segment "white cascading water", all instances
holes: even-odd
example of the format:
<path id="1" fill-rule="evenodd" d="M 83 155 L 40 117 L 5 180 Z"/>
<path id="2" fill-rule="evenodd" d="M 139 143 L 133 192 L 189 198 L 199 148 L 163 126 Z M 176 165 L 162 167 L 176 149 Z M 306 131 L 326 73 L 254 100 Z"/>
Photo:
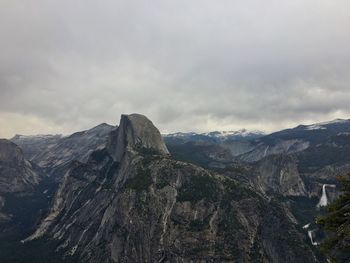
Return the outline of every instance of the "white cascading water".
<path id="1" fill-rule="evenodd" d="M 317 205 L 318 208 L 321 207 L 327 206 L 328 204 L 328 200 L 326 191 L 326 187 L 334 187 L 332 188 L 336 187 L 335 185 L 325 184 L 323 184 L 322 191 L 322 195 L 318 204 Z"/>
<path id="2" fill-rule="evenodd" d="M 326 191 L 326 184 L 323 184 L 322 191 L 322 195 L 318 204 L 317 203 L 317 207 L 320 207 L 327 206 L 328 202 Z"/>
<path id="3" fill-rule="evenodd" d="M 318 243 L 313 241 L 313 234 L 314 230 L 309 230 L 308 233 L 309 239 L 310 237 L 311 244 L 315 246 L 320 245 Z"/>
<path id="4" fill-rule="evenodd" d="M 316 230 L 309 230 L 307 231 L 308 235 L 308 236 L 310 240 L 312 245 L 316 246 L 320 244 L 316 242 L 313 240 L 313 232 Z M 308 229 L 310 227 L 311 223 L 309 223 L 305 225 L 301 228 L 305 229 Z"/>
<path id="5" fill-rule="evenodd" d="M 308 229 L 311 224 L 312 223 L 309 223 L 307 224 L 302 227 L 304 229 Z"/>
<path id="6" fill-rule="evenodd" d="M 322 195 L 317 205 L 318 209 L 319 207 L 323 207 L 328 205 L 328 200 L 326 191 L 326 187 L 336 187 L 335 185 L 325 184 L 323 184 L 322 189 Z M 314 241 L 313 236 L 313 234 L 315 230 L 308 230 L 307 233 L 312 245 L 316 246 L 320 244 L 319 243 Z M 310 222 L 302 227 L 304 229 L 309 229 L 309 228 L 311 224 Z"/>

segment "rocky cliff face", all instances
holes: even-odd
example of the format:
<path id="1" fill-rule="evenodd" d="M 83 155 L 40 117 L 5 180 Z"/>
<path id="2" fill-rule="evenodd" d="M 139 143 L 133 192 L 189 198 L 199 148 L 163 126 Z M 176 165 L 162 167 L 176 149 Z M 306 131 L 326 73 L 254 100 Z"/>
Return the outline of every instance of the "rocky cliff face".
<path id="1" fill-rule="evenodd" d="M 256 146 L 250 151 L 242 154 L 238 157 L 240 161 L 249 162 L 255 162 L 260 160 L 268 156 L 278 154 L 287 154 L 287 155 L 303 151 L 309 147 L 310 143 L 301 139 L 291 139 L 289 140 L 280 140 L 271 144 L 263 142 L 260 143 Z"/>
<path id="2" fill-rule="evenodd" d="M 36 157 L 37 155 L 41 154 L 51 148 L 55 146 L 63 136 L 61 135 L 21 135 L 17 134 L 12 138 L 10 140 L 20 147 L 22 150 L 26 159 L 30 161 L 33 161 Z"/>
<path id="3" fill-rule="evenodd" d="M 5 139 L 0 139 L 0 192 L 5 193 L 11 192 L 12 193 L 18 192 L 22 192 L 29 189 L 38 184 L 39 180 L 39 176 L 33 171 L 31 163 L 26 160 L 23 155 L 22 150 L 18 146 L 11 142 Z"/>
<path id="4" fill-rule="evenodd" d="M 91 153 L 96 150 L 105 147 L 109 134 L 115 127 L 104 123 L 85 131 L 78 132 L 66 137 L 59 135 L 31 136 L 15 136 L 11 140 L 19 145 L 23 150 L 26 156 L 33 162 L 45 170 L 45 173 L 49 176 L 55 177 L 59 180 L 61 180 L 63 175 L 66 171 L 68 166 L 71 161 L 77 160 L 81 162 L 86 162 Z"/>
<path id="5" fill-rule="evenodd" d="M 249 162 L 255 162 L 269 155 L 276 154 L 288 154 L 299 153 L 309 149 L 309 147 L 317 147 L 317 145 L 326 143 L 328 141 L 333 137 L 331 145 L 335 146 L 336 145 L 334 137 L 345 137 L 349 135 L 350 127 L 350 120 L 337 119 L 333 121 L 321 123 L 317 123 L 310 125 L 300 125 L 294 128 L 280 131 L 267 135 L 258 139 L 258 143 L 254 149 L 240 156 L 241 160 Z M 339 146 L 341 146 L 344 141 L 342 141 Z"/>
<path id="6" fill-rule="evenodd" d="M 297 231 L 296 227 L 277 204 L 270 202 L 249 188 L 223 176 L 211 173 L 197 166 L 171 159 L 159 133 L 152 123 L 144 116 L 134 114 L 122 116 L 119 128 L 112 132 L 106 148 L 93 152 L 86 163 L 75 162 L 69 168 L 55 197 L 52 209 L 36 231 L 27 241 L 43 237 L 58 241 L 57 250 L 63 251 L 66 258 L 74 257 L 81 262 L 317 262 L 310 248 L 304 244 L 304 236 Z"/>
<path id="7" fill-rule="evenodd" d="M 159 131 L 153 124 L 153 123 L 144 116 L 139 114 L 133 114 L 129 115 L 122 115 L 119 128 L 110 134 L 108 149 L 110 153 L 115 159 L 118 162 L 120 162 L 126 152 L 130 152 L 135 150 L 139 151 L 150 152 L 157 154 L 164 155 L 169 154 L 168 150 L 164 143 Z"/>
<path id="8" fill-rule="evenodd" d="M 306 196 L 307 194 L 304 183 L 298 171 L 297 163 L 297 159 L 293 156 L 280 154 L 281 155 L 275 155 L 269 156 L 263 159 L 257 163 L 256 168 L 255 167 L 257 176 L 253 180 L 258 189 L 261 189 L 263 193 L 265 193 L 269 195 L 274 194 L 285 196 Z"/>
<path id="9" fill-rule="evenodd" d="M 11 220 L 11 214 L 5 212 L 3 208 L 6 206 L 8 196 L 19 195 L 26 195 L 32 191 L 35 186 L 39 184 L 40 178 L 37 173 L 33 169 L 32 164 L 24 158 L 22 151 L 18 146 L 8 140 L 4 139 L 0 139 L 0 223 Z"/>

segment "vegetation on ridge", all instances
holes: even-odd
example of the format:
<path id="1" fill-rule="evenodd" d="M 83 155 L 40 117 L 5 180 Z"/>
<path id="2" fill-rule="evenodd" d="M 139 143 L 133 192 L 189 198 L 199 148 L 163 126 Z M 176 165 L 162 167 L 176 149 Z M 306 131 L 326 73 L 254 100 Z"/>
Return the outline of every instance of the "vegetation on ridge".
<path id="1" fill-rule="evenodd" d="M 339 177 L 339 179 L 342 183 L 343 187 L 343 193 L 334 203 L 330 204 L 327 208 L 327 214 L 323 217 L 318 219 L 317 223 L 328 233 L 328 237 L 321 245 L 321 250 L 334 262 L 350 262 L 350 172 L 349 174 Z"/>

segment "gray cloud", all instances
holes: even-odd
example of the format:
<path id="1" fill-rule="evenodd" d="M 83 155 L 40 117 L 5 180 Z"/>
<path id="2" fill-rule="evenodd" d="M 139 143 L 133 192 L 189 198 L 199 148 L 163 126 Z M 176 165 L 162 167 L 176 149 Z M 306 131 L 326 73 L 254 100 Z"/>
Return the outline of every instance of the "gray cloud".
<path id="1" fill-rule="evenodd" d="M 0 5 L 0 137 L 8 137 L 16 133 L 70 132 L 90 127 L 101 122 L 118 123 L 120 113 L 140 112 L 150 117 L 163 132 L 183 130 L 202 131 L 216 129 L 257 128 L 269 131 L 295 125 L 301 122 L 305 123 L 350 116 L 350 53 L 349 49 L 350 43 L 350 4 L 347 0 L 245 1 L 220 0 L 215 2 L 207 0 L 198 1 L 172 0 L 138 1 L 82 1 L 28 1 L 4 0 Z"/>

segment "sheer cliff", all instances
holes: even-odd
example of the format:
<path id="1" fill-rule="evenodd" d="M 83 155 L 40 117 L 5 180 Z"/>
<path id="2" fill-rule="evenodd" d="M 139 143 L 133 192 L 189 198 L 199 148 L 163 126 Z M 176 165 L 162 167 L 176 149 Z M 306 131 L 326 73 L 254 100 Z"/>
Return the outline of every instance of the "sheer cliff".
<path id="1" fill-rule="evenodd" d="M 39 176 L 34 170 L 32 164 L 24 158 L 22 151 L 19 147 L 10 141 L 5 139 L 0 139 L 0 223 L 10 221 L 13 215 L 6 210 L 8 199 L 14 196 L 22 196 L 29 195 L 33 191 L 34 187 L 38 185 L 41 178 Z"/>

